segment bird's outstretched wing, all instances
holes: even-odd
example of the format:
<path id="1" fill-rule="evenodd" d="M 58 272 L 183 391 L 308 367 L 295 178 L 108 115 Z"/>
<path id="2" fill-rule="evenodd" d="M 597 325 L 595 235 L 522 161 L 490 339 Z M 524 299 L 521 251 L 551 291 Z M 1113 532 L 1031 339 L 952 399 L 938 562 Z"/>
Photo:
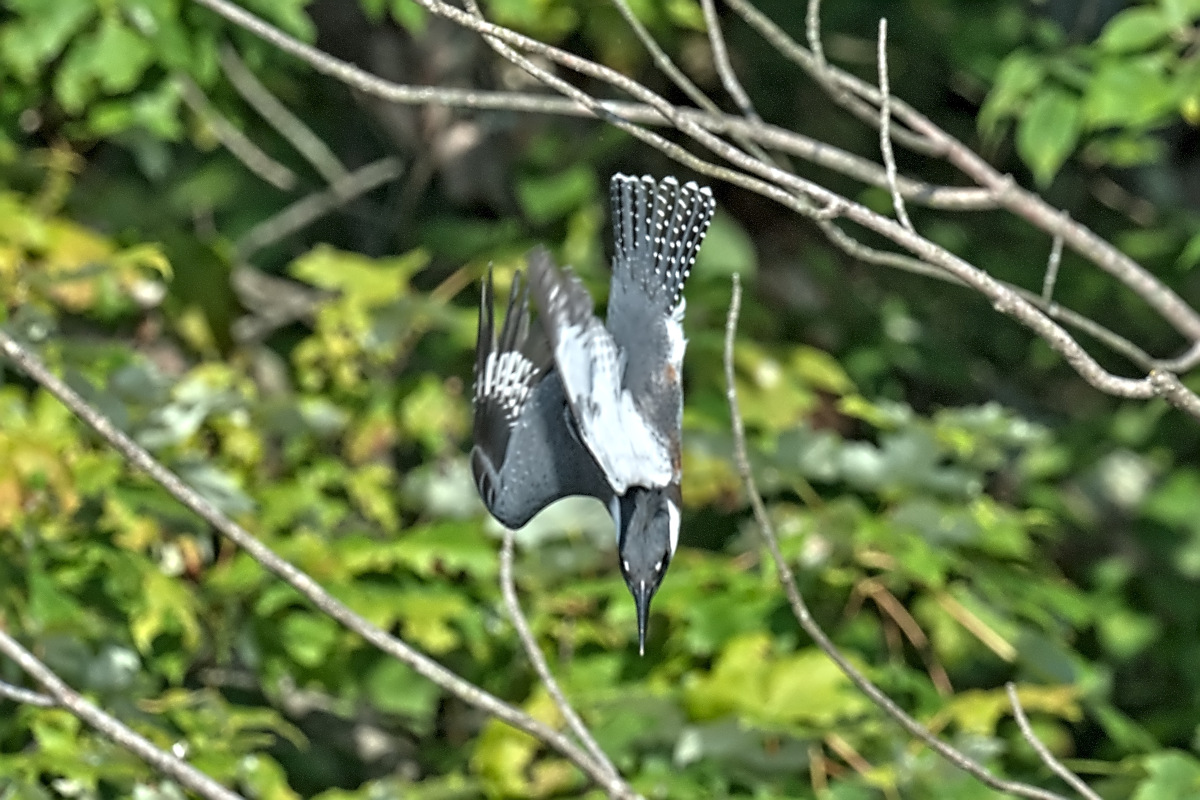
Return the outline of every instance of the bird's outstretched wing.
<path id="1" fill-rule="evenodd" d="M 476 357 L 474 399 L 474 445 L 471 455 L 472 469 L 481 498 L 493 516 L 510 528 L 520 528 L 545 506 L 567 495 L 591 495 L 607 504 L 613 494 L 599 468 L 574 431 L 571 415 L 544 331 L 530 322 L 527 292 L 519 274 L 515 277 L 499 339 L 495 336 L 493 276 L 489 272 L 482 287 Z"/>
<path id="2" fill-rule="evenodd" d="M 671 482 L 674 472 L 669 444 L 662 433 L 647 421 L 623 383 L 624 359 L 612 335 L 595 316 L 592 298 L 577 276 L 568 270 L 559 270 L 545 248 L 537 248 L 530 256 L 530 286 L 542 316 L 543 325 L 552 345 L 555 364 L 581 438 L 615 492 L 623 495 L 630 486 L 663 487 Z"/>

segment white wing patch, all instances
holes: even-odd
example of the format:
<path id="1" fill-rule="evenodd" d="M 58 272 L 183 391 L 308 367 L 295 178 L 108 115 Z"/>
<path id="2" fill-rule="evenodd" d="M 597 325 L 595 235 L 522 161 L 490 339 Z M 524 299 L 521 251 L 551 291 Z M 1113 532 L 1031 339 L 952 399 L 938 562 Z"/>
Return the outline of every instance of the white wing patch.
<path id="1" fill-rule="evenodd" d="M 673 310 L 665 326 L 669 344 L 668 361 L 674 369 L 676 376 L 681 375 L 687 341 L 684 335 L 682 324 L 686 306 L 686 299 L 680 298 L 678 304 Z"/>
<path id="2" fill-rule="evenodd" d="M 555 350 L 555 358 L 584 443 L 595 458 L 615 492 L 623 495 L 630 486 L 663 487 L 671 482 L 673 475 L 672 462 L 667 442 L 650 426 L 638 410 L 629 392 L 622 388 L 618 350 L 609 332 L 593 317 L 584 325 L 568 325 L 561 330 Z"/>
<path id="3" fill-rule="evenodd" d="M 673 557 L 677 548 L 680 534 L 681 520 L 680 510 L 672 500 L 668 498 L 666 501 L 668 516 L 668 527 L 669 537 L 670 553 Z"/>
<path id="4" fill-rule="evenodd" d="M 535 365 L 521 353 L 516 351 L 492 352 L 487 357 L 483 374 L 477 386 L 476 394 L 477 398 L 486 398 L 500 405 L 510 425 L 515 423 L 529 397 L 532 388 L 531 379 L 536 371 Z"/>

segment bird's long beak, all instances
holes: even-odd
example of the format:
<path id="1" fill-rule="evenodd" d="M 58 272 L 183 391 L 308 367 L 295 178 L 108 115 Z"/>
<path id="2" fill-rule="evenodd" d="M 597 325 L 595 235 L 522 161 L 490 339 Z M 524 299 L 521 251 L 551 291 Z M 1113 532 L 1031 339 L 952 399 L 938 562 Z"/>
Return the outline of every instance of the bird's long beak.
<path id="1" fill-rule="evenodd" d="M 644 657 L 645 642 L 648 625 L 648 619 L 651 600 L 655 589 L 644 581 L 640 581 L 637 586 L 632 589 L 636 607 L 639 645 L 639 655 Z"/>

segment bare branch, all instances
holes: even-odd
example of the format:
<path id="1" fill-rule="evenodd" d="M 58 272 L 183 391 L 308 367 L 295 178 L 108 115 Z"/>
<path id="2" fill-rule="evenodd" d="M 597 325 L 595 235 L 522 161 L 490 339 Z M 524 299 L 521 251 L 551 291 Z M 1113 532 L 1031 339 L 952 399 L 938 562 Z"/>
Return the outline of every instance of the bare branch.
<path id="1" fill-rule="evenodd" d="M 6 682 L 0 681 L 0 699 L 6 699 L 16 703 L 47 708 L 56 707 L 58 704 L 56 700 L 50 696 L 15 686 Z"/>
<path id="2" fill-rule="evenodd" d="M 761 118 L 755 109 L 748 95 L 738 79 L 730 59 L 716 10 L 714 0 L 701 0 L 701 4 L 715 67 L 723 86 L 745 119 L 756 122 L 761 122 Z"/>
<path id="3" fill-rule="evenodd" d="M 271 217 L 256 225 L 239 239 L 235 247 L 238 258 L 246 259 L 262 248 L 270 245 L 306 227 L 316 220 L 348 202 L 400 176 L 404 170 L 401 163 L 397 158 L 386 157 L 335 180 L 327 189 L 313 193 L 293 203 Z"/>
<path id="4" fill-rule="evenodd" d="M 976 153 L 906 103 L 893 98 L 891 104 L 893 114 L 930 144 L 926 152 L 944 158 L 981 186 L 992 190 L 1004 208 L 1051 235 L 1062 235 L 1066 245 L 1123 283 L 1144 300 L 1191 342 L 1200 341 L 1200 314 L 1185 303 L 1177 294 L 1129 257 L 1086 227 L 1068 219 L 1037 195 L 1017 186 L 1010 175 L 1001 175 Z M 877 88 L 848 73 L 826 64 L 818 66 L 816 58 L 745 0 L 725 0 L 739 14 L 782 54 L 816 77 L 827 75 L 835 83 L 879 107 L 882 98 Z M 893 139 L 909 146 L 902 138 L 899 131 L 893 130 Z M 873 113 L 865 119 L 878 125 L 878 116 Z"/>
<path id="5" fill-rule="evenodd" d="M 888 237 L 920 258 L 946 270 L 991 300 L 994 308 L 1028 326 L 1065 358 L 1069 365 L 1094 387 L 1116 396 L 1145 399 L 1157 393 L 1148 380 L 1118 377 L 1105 370 L 1063 328 L 1029 302 L 986 273 L 895 222 L 806 179 L 788 173 L 745 153 L 680 115 L 664 99 L 624 75 L 496 25 L 437 0 L 417 0 L 426 9 L 460 23 L 494 40 L 535 52 L 569 68 L 627 91 L 668 117 L 680 131 L 733 164 L 764 179 L 707 162 L 666 139 L 613 116 L 606 120 L 699 172 L 733 183 L 768 197 L 797 212 L 812 217 L 817 213 L 814 202 L 824 205 L 839 197 L 845 202 L 844 214 L 851 220 Z M 507 57 L 556 88 L 586 104 L 597 104 L 587 94 L 514 53 Z M 1199 408 L 1200 399 L 1191 394 Z"/>
<path id="6" fill-rule="evenodd" d="M 651 56 L 654 63 L 666 76 L 698 106 L 706 111 L 716 114 L 720 113 L 718 106 L 681 71 L 657 42 L 629 6 L 627 0 L 612 0 L 614 5 Z"/>
<path id="7" fill-rule="evenodd" d="M 1181 373 L 1189 371 L 1200 364 L 1200 341 L 1198 341 L 1181 355 L 1173 359 L 1158 360 L 1153 365 L 1158 368 L 1174 372 Z"/>
<path id="8" fill-rule="evenodd" d="M 514 534 L 512 530 L 505 528 L 500 564 L 500 581 L 505 604 L 524 649 L 540 679 L 566 721 L 569 728 L 592 756 L 616 781 L 624 781 L 606 754 L 595 740 L 590 731 L 571 705 L 554 677 L 521 609 L 513 577 Z"/>
<path id="9" fill-rule="evenodd" d="M 657 111 L 644 103 L 602 100 L 583 103 L 555 96 L 504 91 L 496 92 L 397 84 L 377 77 L 301 42 L 225 0 L 194 0 L 234 23 L 304 61 L 316 70 L 365 93 L 389 102 L 420 105 L 433 105 L 480 110 L 503 110 L 564 116 L 606 117 L 612 115 L 644 125 L 663 126 L 671 123 Z M 764 123 L 756 124 L 736 116 L 721 114 L 714 104 L 705 97 L 707 113 L 691 109 L 676 109 L 677 113 L 714 132 L 747 139 L 882 188 L 887 188 L 886 174 L 880 166 L 851 153 L 791 131 Z M 951 210 L 978 210 L 994 208 L 997 204 L 992 191 L 975 187 L 938 186 L 900 176 L 898 184 L 906 199 L 924 205 Z M 592 108 L 604 109 L 600 114 Z"/>
<path id="10" fill-rule="evenodd" d="M 417 0 L 427 10 L 473 30 L 508 48 L 503 55 L 595 114 L 701 174 L 754 191 L 810 218 L 835 201 L 843 202 L 841 215 L 898 243 L 919 259 L 945 271 L 988 298 L 996 310 L 1013 317 L 1045 340 L 1088 384 L 1114 396 L 1146 399 L 1160 392 L 1147 378 L 1124 378 L 1108 372 L 1051 317 L 999 281 L 907 228 L 813 182 L 787 172 L 724 141 L 697 121 L 695 111 L 689 114 L 625 75 L 492 23 L 439 0 Z M 724 167 L 701 158 L 686 149 L 621 117 L 616 111 L 516 52 L 516 48 L 543 56 L 553 62 L 633 95 L 687 136 L 736 167 Z M 914 127 L 920 123 L 949 148 L 964 147 L 901 101 L 893 101 L 893 110 L 904 113 Z M 195 0 L 243 25 L 249 16 L 256 32 L 270 27 L 225 0 Z M 1017 190 L 1010 178 L 991 171 L 992 181 L 984 186 L 1003 202 L 1010 204 Z M 829 73 L 861 95 L 880 101 L 879 90 L 831 67 Z M 1133 264 L 1150 282 L 1147 301 L 1154 305 L 1166 294 L 1183 304 L 1173 292 Z M 1180 408 L 1200 407 L 1200 398 L 1181 385 L 1169 395 Z M 1070 225 L 1076 236 L 1099 238 L 1079 225 Z M 1064 230 L 1064 239 L 1069 245 L 1072 237 Z M 1196 314 L 1185 305 L 1181 306 L 1187 314 Z M 1109 244 L 1103 246 L 1125 258 Z M 1060 218 L 1050 221 L 1061 226 Z"/>
<path id="11" fill-rule="evenodd" d="M 1047 267 L 1043 282 L 1041 297 L 1044 302 L 1048 304 L 1052 303 L 1052 299 L 1062 259 L 1063 245 L 1063 237 L 1055 234 L 1048 260 Z"/>
<path id="12" fill-rule="evenodd" d="M 1087 800 L 1101 800 L 1100 796 L 1095 792 L 1077 775 L 1064 766 L 1035 734 L 1020 701 L 1016 685 L 1011 681 L 1004 686 L 1013 710 L 1014 717 L 1025 739 L 1035 751 L 1044 764 Z"/>
<path id="13" fill-rule="evenodd" d="M 172 778 L 185 788 L 208 800 L 244 800 L 242 796 L 226 788 L 207 775 L 171 753 L 161 750 L 148 740 L 86 699 L 70 687 L 47 666 L 6 632 L 0 628 L 0 652 L 19 666 L 48 693 L 51 705 L 62 707 L 92 727 L 119 746 L 137 756 L 157 771 Z"/>
<path id="14" fill-rule="evenodd" d="M 1155 388 L 1157 394 L 1165 399 L 1176 407 L 1196 417 L 1200 417 L 1200 398 L 1193 392 L 1183 385 L 1178 376 L 1168 370 L 1156 369 L 1150 372 L 1149 380 Z"/>
<path id="15" fill-rule="evenodd" d="M 184 506 L 203 519 L 269 571 L 285 581 L 321 611 L 386 654 L 406 664 L 419 674 L 467 703 L 540 740 L 564 756 L 613 796 L 630 797 L 622 783 L 617 782 L 586 753 L 565 736 L 456 674 L 406 643 L 375 626 L 323 589 L 312 577 L 277 554 L 244 528 L 226 516 L 117 427 L 113 422 L 88 404 L 63 381 L 51 372 L 42 361 L 0 328 L 0 351 L 23 372 L 57 398 L 136 468 L 145 473 Z"/>
<path id="16" fill-rule="evenodd" d="M 238 93 L 306 159 L 328 183 L 334 183 L 347 176 L 347 171 L 340 161 L 322 140 L 317 136 L 264 86 L 244 63 L 231 44 L 224 43 L 219 50 L 219 58 L 223 72 Z"/>
<path id="17" fill-rule="evenodd" d="M 833 100 L 854 115 L 870 125 L 878 125 L 878 116 L 871 106 L 849 92 L 838 83 L 836 73 L 830 70 L 823 49 L 820 18 L 820 0 L 808 0 L 806 14 L 806 35 L 811 52 L 803 49 L 769 19 L 745 0 L 726 0 L 727 4 L 783 55 L 799 65 L 824 88 Z M 924 137 L 904 129 L 893 132 L 894 137 L 910 150 L 936 156 L 934 146 Z"/>
<path id="18" fill-rule="evenodd" d="M 821 0 L 808 0 L 806 11 L 806 36 L 809 46 L 814 72 L 825 72 L 828 66 L 823 48 L 821 32 L 820 12 Z"/>
<path id="19" fill-rule="evenodd" d="M 771 555 L 795 618 L 819 648 L 827 654 L 860 691 L 912 736 L 921 741 L 951 763 L 969 773 L 991 788 L 1014 795 L 1039 800 L 1065 800 L 1061 796 L 1029 785 L 999 778 L 973 759 L 944 742 L 910 716 L 860 672 L 838 649 L 812 616 L 798 588 L 790 568 L 779 547 L 778 540 L 750 467 L 745 437 L 745 427 L 739 408 L 734 372 L 734 347 L 741 300 L 740 280 L 735 273 L 725 334 L 724 367 L 734 444 L 735 463 L 765 543 Z"/>
<path id="20" fill-rule="evenodd" d="M 915 230 L 908 216 L 902 196 L 896 184 L 896 166 L 891 137 L 891 110 L 887 53 L 887 18 L 881 18 L 879 24 L 877 63 L 881 98 L 879 128 L 880 147 L 894 208 L 897 218 L 903 226 L 911 231 Z"/>
<path id="21" fill-rule="evenodd" d="M 182 100 L 209 126 L 220 143 L 251 172 L 282 191 L 294 189 L 298 178 L 291 170 L 268 155 L 218 111 L 211 103 L 197 84 L 188 77 L 180 77 L 179 82 Z"/>

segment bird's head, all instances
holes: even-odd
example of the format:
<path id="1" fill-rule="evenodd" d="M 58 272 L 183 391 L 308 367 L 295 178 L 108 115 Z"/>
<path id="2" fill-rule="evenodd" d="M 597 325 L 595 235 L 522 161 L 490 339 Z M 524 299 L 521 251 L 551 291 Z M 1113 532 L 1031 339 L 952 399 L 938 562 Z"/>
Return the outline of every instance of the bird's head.
<path id="1" fill-rule="evenodd" d="M 635 601 L 637 614 L 639 653 L 643 655 L 651 601 L 665 575 L 678 543 L 680 524 L 679 497 L 677 488 L 653 489 L 633 487 L 623 496 L 614 499 L 613 503 L 618 533 L 618 551 L 622 575 Z"/>

